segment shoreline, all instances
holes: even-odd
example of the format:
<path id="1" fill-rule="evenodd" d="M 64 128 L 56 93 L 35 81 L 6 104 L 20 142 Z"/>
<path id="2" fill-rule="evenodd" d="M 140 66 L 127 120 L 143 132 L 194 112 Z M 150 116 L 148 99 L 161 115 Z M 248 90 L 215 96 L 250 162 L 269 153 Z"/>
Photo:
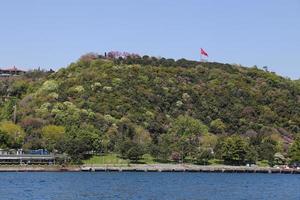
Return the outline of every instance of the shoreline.
<path id="1" fill-rule="evenodd" d="M 235 166 L 227 166 L 223 165 L 205 166 L 185 164 L 141 164 L 119 165 L 95 165 L 83 165 L 79 166 L 73 165 L 62 167 L 64 166 L 36 166 L 32 165 L 16 166 L 18 165 L 12 166 L 6 165 L 8 166 L 0 165 L 0 172 L 185 172 L 208 173 L 265 173 L 296 174 L 300 174 L 300 169 L 285 169 L 270 167 L 257 167 Z"/>

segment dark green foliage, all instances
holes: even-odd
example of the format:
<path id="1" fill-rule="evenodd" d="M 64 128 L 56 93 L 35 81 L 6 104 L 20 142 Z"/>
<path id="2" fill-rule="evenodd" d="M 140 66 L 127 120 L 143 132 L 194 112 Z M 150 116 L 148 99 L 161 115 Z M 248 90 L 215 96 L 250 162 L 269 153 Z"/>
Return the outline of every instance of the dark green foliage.
<path id="1" fill-rule="evenodd" d="M 169 160 L 172 152 L 171 144 L 172 146 L 172 140 L 171 136 L 167 134 L 164 134 L 159 137 L 157 144 L 152 144 L 150 147 L 150 152 L 153 157 L 160 161 L 161 161 L 165 162 Z"/>
<path id="2" fill-rule="evenodd" d="M 245 164 L 245 163 L 247 160 L 247 156 L 249 145 L 246 140 L 241 137 L 237 135 L 232 135 L 234 136 L 228 137 L 221 142 L 222 145 L 220 150 L 221 152 L 221 156 L 226 164 L 236 165 L 240 165 Z"/>
<path id="3" fill-rule="evenodd" d="M 300 137 L 298 136 L 291 146 L 289 150 L 289 155 L 291 159 L 290 162 L 293 163 L 298 163 L 299 165 L 300 161 Z"/>
<path id="4" fill-rule="evenodd" d="M 261 160 L 265 160 L 269 161 L 269 164 L 273 165 L 274 161 L 274 155 L 278 152 L 282 151 L 280 147 L 279 141 L 277 141 L 270 136 L 265 136 L 261 135 L 256 139 L 258 143 L 254 144 L 253 144 L 258 154 L 259 159 Z"/>
<path id="5" fill-rule="evenodd" d="M 195 153 L 195 155 L 193 157 L 194 161 L 196 164 L 207 165 L 209 160 L 213 158 L 213 152 L 211 148 L 199 148 Z"/>
<path id="6" fill-rule="evenodd" d="M 100 144 L 101 146 L 99 132 L 93 126 L 84 124 L 80 127 L 72 126 L 67 129 L 66 132 L 66 137 L 62 140 L 64 140 L 65 147 L 62 147 L 70 156 L 73 160 L 79 160 L 83 158 L 86 154 L 90 154 L 94 152 L 100 152 Z"/>
<path id="7" fill-rule="evenodd" d="M 134 162 L 137 162 L 142 157 L 145 152 L 143 146 L 134 142 L 133 142 L 129 140 L 125 140 L 127 141 L 122 142 L 120 146 L 120 153 L 123 158 L 128 159 Z"/>
<path id="8" fill-rule="evenodd" d="M 5 149 L 11 146 L 10 141 L 10 139 L 8 135 L 4 132 L 0 130 L 0 147 L 1 149 Z"/>
<path id="9" fill-rule="evenodd" d="M 136 162 L 141 159 L 142 156 L 144 155 L 145 151 L 144 151 L 142 146 L 140 145 L 136 145 L 132 147 L 128 150 L 127 154 L 127 158 L 132 161 L 135 162 Z"/>

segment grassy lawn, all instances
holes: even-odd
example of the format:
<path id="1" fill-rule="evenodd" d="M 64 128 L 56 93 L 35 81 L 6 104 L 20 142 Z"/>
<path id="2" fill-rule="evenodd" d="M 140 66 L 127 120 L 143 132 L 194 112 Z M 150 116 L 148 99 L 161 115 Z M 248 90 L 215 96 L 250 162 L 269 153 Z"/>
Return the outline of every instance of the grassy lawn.
<path id="1" fill-rule="evenodd" d="M 91 157 L 90 159 L 86 160 L 83 161 L 84 164 L 108 164 L 119 165 L 130 164 L 130 162 L 131 161 L 120 158 L 117 154 L 105 154 L 107 155 L 95 156 Z M 152 164 L 156 163 L 151 155 L 147 154 L 146 153 L 138 163 L 145 164 Z"/>
<path id="2" fill-rule="evenodd" d="M 108 155 L 98 156 L 94 156 L 87 160 L 83 160 L 84 164 L 129 164 L 129 161 L 118 157 L 117 154 L 106 154 Z"/>
<path id="3" fill-rule="evenodd" d="M 208 161 L 208 164 L 211 165 L 223 165 L 223 160 L 216 159 L 212 159 Z"/>
<path id="4" fill-rule="evenodd" d="M 139 162 L 143 164 L 153 164 L 157 163 L 154 159 L 150 154 L 145 154 Z"/>
<path id="5" fill-rule="evenodd" d="M 124 165 L 135 164 L 129 160 L 123 159 L 116 154 L 108 154 L 104 155 L 100 155 L 102 156 L 96 155 L 88 159 L 83 161 L 84 164 L 92 164 L 107 165 L 116 165 L 116 166 L 120 165 Z M 164 163 L 162 162 L 156 161 L 150 154 L 146 154 L 136 163 L 139 164 L 151 164 Z M 223 161 L 218 159 L 212 159 L 208 161 L 208 165 L 223 165 Z M 262 167 L 269 167 L 268 161 L 264 160 L 263 161 L 259 161 L 257 162 L 257 166 Z M 166 163 L 175 163 L 170 161 Z M 187 163 L 189 162 L 184 162 Z"/>
<path id="6" fill-rule="evenodd" d="M 262 167 L 269 167 L 270 166 L 268 161 L 267 160 L 263 160 L 261 161 L 257 161 L 256 165 L 257 163 L 257 166 Z"/>
<path id="7" fill-rule="evenodd" d="M 130 160 L 123 159 L 116 154 L 108 154 L 104 155 L 100 155 L 102 156 L 96 155 L 88 159 L 83 161 L 84 164 L 100 164 L 106 165 L 104 164 L 117 165 L 122 165 L 135 164 L 132 162 L 130 162 Z M 150 154 L 146 154 L 136 163 L 141 164 L 155 164 L 160 163 L 162 162 L 156 161 Z M 223 164 L 222 160 L 214 159 L 210 160 L 209 159 L 209 165 L 218 165 Z M 170 161 L 166 163 L 175 163 L 171 161 Z"/>

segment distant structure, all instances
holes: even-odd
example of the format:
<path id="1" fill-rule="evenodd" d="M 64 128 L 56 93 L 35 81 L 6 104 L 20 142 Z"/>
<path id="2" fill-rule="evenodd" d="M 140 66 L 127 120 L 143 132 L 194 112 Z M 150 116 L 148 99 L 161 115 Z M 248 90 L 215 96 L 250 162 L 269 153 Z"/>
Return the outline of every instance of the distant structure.
<path id="1" fill-rule="evenodd" d="M 41 149 L 35 150 L 30 150 L 26 152 L 25 152 L 21 149 L 16 150 L 12 149 L 8 150 L 0 149 L 0 165 L 5 164 L 51 164 L 55 164 L 55 161 L 58 157 L 53 154 L 51 154 L 46 150 Z"/>
<path id="2" fill-rule="evenodd" d="M 104 58 L 111 59 L 117 59 L 121 58 L 125 59 L 129 57 L 134 58 L 142 57 L 139 54 L 126 52 L 115 51 L 111 51 L 109 52 L 105 52 L 104 54 Z"/>
<path id="3" fill-rule="evenodd" d="M 19 69 L 14 66 L 10 68 L 0 68 L 0 77 L 4 77 L 15 76 L 21 75 L 26 73 L 26 71 Z"/>

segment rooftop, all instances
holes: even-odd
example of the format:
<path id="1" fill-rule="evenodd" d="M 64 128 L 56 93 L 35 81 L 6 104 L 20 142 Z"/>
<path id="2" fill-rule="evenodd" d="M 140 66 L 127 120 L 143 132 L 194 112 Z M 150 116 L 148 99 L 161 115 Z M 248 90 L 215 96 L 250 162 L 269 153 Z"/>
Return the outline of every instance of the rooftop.
<path id="1" fill-rule="evenodd" d="M 0 71 L 11 72 L 24 72 L 26 71 L 16 68 L 18 67 L 13 66 L 13 67 L 4 68 L 0 68 Z"/>

